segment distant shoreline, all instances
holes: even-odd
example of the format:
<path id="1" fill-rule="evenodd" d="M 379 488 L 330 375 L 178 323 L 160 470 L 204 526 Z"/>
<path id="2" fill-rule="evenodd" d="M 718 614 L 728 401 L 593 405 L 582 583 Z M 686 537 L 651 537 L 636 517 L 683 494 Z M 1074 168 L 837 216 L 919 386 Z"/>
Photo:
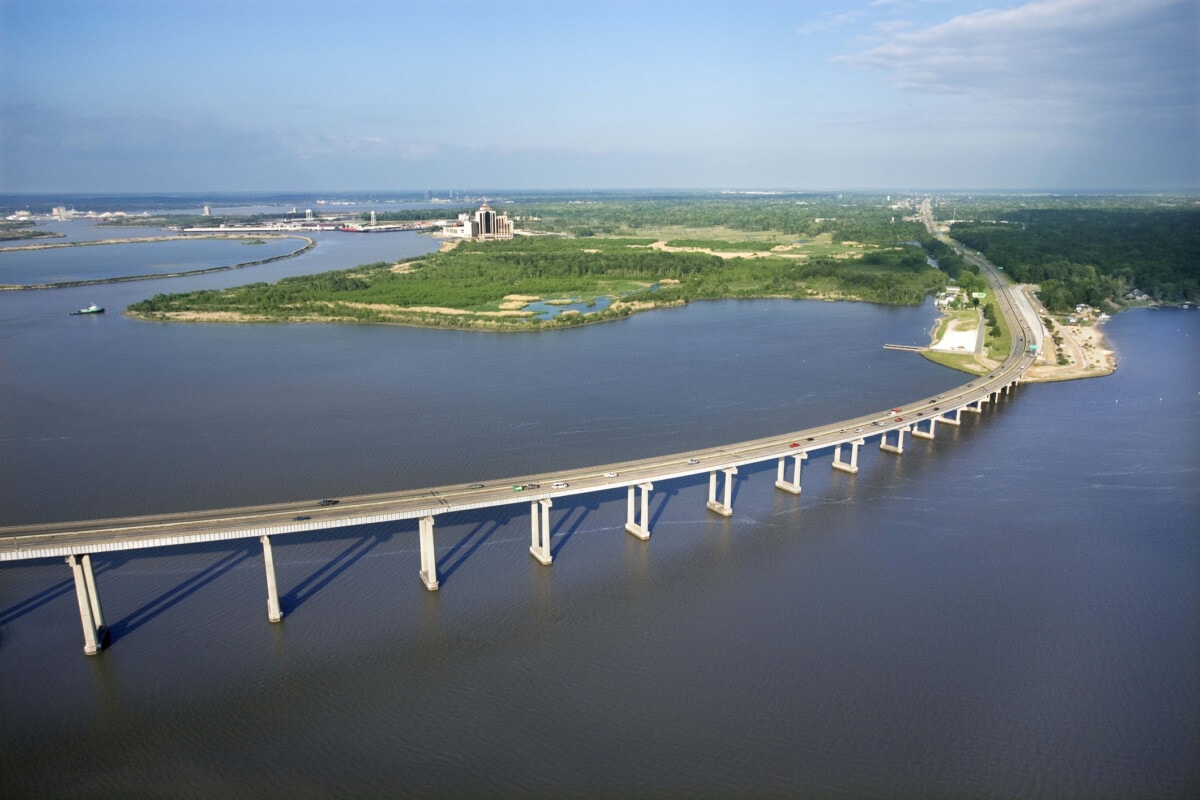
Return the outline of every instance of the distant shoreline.
<path id="1" fill-rule="evenodd" d="M 122 244 L 141 243 L 178 240 L 213 239 L 298 239 L 305 242 L 304 246 L 286 254 L 228 265 L 165 273 L 159 273 L 92 279 L 85 279 L 36 284 L 0 284 L 0 290 L 13 291 L 67 288 L 166 278 L 174 278 L 226 271 L 265 264 L 298 256 L 316 246 L 316 241 L 310 237 L 291 234 L 286 235 L 256 234 L 252 235 L 174 235 L 64 243 L 60 242 L 40 244 L 21 247 L 0 247 L 0 252 Z"/>

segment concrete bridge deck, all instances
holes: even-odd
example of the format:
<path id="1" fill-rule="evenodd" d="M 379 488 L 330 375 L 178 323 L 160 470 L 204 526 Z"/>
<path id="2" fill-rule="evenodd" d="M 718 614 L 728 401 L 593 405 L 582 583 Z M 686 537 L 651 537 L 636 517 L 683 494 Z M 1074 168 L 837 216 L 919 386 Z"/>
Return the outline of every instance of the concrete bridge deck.
<path id="1" fill-rule="evenodd" d="M 263 544 L 268 590 L 268 618 L 275 623 L 282 619 L 274 572 L 270 537 L 338 527 L 417 519 L 421 553 L 420 577 L 430 591 L 438 588 L 433 528 L 437 515 L 526 502 L 531 506 L 531 554 L 543 564 L 551 563 L 549 513 L 555 499 L 580 494 L 625 489 L 628 493 L 627 531 L 641 539 L 649 538 L 647 498 L 656 483 L 709 473 L 709 510 L 730 516 L 732 484 L 738 467 L 776 459 L 778 489 L 799 494 L 801 464 L 811 453 L 833 449 L 833 468 L 856 473 L 858 448 L 877 435 L 883 452 L 902 453 L 905 433 L 932 440 L 937 423 L 959 425 L 963 412 L 976 411 L 1014 388 L 1033 361 L 1026 343 L 1041 344 L 1041 331 L 1028 321 L 1037 319 L 1024 296 L 1010 289 L 986 261 L 978 260 L 1013 334 L 1013 348 L 1005 362 L 986 377 L 975 378 L 955 390 L 902 404 L 893 409 L 761 439 L 643 459 L 491 481 L 484 485 L 455 485 L 342 498 L 330 506 L 308 501 L 147 516 L 0 527 L 0 562 L 65 556 L 74 576 L 87 654 L 97 653 L 103 645 L 103 622 L 90 554 L 243 538 L 259 538 Z M 724 473 L 724 495 L 718 498 L 719 473 Z M 792 478 L 786 479 L 786 460 L 793 459 Z M 849 448 L 849 461 L 842 459 L 843 448 Z M 635 498 L 640 490 L 640 520 Z"/>
<path id="2" fill-rule="evenodd" d="M 340 498 L 336 505 L 320 507 L 315 500 L 147 516 L 0 527 L 0 562 L 292 533 L 361 524 L 388 522 L 623 488 L 647 482 L 664 481 L 832 448 L 898 430 L 909 431 L 919 421 L 944 419 L 962 408 L 978 404 L 1015 383 L 1019 376 L 1000 368 L 992 378 L 978 380 L 960 390 L 902 405 L 897 415 L 886 411 L 776 436 L 638 460 L 489 481 L 477 490 L 461 484 L 379 494 Z M 516 491 L 512 487 L 538 483 L 539 488 Z M 567 488 L 552 489 L 557 482 L 568 483 Z M 296 521 L 301 514 L 311 519 Z"/>

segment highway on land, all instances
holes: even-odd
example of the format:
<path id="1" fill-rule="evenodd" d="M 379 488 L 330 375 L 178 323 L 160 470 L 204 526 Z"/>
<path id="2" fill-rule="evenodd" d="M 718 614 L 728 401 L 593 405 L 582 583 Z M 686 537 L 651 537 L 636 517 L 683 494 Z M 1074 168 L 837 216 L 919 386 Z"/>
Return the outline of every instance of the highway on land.
<path id="1" fill-rule="evenodd" d="M 625 488 L 648 482 L 664 481 L 831 448 L 897 429 L 910 430 L 915 423 L 940 416 L 983 401 L 1018 381 L 1033 360 L 1026 350 L 1030 341 L 1041 346 L 1041 325 L 1027 298 L 1014 288 L 982 257 L 964 250 L 964 255 L 977 264 L 995 290 L 999 307 L 1013 333 L 1013 349 L 1004 363 L 985 377 L 974 378 L 959 388 L 859 417 L 761 439 L 631 461 L 489 481 L 484 484 L 461 484 L 336 499 L 335 504 L 319 505 L 317 500 L 147 516 L 0 527 L 0 561 L 6 561 L 276 535 L 400 520 Z"/>

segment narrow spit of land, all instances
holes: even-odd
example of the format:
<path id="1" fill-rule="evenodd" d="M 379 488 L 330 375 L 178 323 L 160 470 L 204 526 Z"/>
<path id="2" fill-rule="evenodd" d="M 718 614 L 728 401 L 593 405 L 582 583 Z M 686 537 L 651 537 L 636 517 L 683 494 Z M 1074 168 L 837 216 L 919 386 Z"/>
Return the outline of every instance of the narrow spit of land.
<path id="1" fill-rule="evenodd" d="M 230 234 L 226 235 L 168 235 L 148 237 L 139 237 L 78 242 L 47 242 L 17 247 L 0 247 L 0 252 L 130 244 L 179 240 L 214 239 L 247 240 L 281 239 L 290 238 L 299 240 L 304 243 L 294 251 L 272 257 L 241 262 L 235 264 L 164 273 L 156 273 L 20 285 L 0 284 L 0 290 L 46 289 L 63 288 L 197 275 L 238 269 L 270 263 L 300 255 L 316 246 L 316 241 L 307 236 L 295 235 L 261 234 L 249 235 Z"/>

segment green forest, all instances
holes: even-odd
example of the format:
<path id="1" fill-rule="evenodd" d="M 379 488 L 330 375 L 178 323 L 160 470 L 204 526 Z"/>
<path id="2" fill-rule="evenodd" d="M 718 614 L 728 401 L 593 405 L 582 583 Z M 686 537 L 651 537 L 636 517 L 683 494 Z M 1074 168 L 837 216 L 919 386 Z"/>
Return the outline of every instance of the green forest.
<path id="1" fill-rule="evenodd" d="M 222 312 L 253 319 L 328 319 L 512 329 L 574 325 L 622 316 L 641 309 L 705 299 L 769 297 L 854 299 L 880 303 L 917 304 L 955 279 L 966 289 L 983 286 L 976 269 L 924 229 L 913 197 L 893 202 L 891 196 L 795 193 L 761 195 L 685 194 L 644 196 L 523 197 L 498 204 L 524 230 L 539 233 L 506 241 L 462 242 L 455 249 L 414 260 L 400 269 L 384 263 L 226 290 L 156 296 L 128 308 L 134 315 L 166 319 L 185 311 Z M 1051 311 L 1068 311 L 1078 303 L 1119 308 L 1140 291 L 1159 303 L 1200 302 L 1200 209 L 1187 199 L 1049 196 L 1028 198 L 950 196 L 935 200 L 938 217 L 954 219 L 952 236 L 985 254 L 1016 281 L 1041 284 L 1041 299 Z M 542 321 L 519 311 L 513 296 L 588 303 L 594 310 Z M 380 214 L 381 221 L 420 219 L 429 209 L 406 209 Z M 927 266 L 926 255 L 936 260 L 938 270 Z M 449 208 L 448 216 L 472 209 Z"/>
<path id="2" fill-rule="evenodd" d="M 1068 311 L 1081 302 L 1098 307 L 1108 301 L 1115 305 L 1124 304 L 1135 289 L 1162 303 L 1200 302 L 1200 210 L 1191 204 L 1165 207 L 1015 208 L 992 210 L 993 220 L 955 223 L 950 234 L 965 245 L 980 251 L 1018 282 L 1041 284 L 1041 299 L 1050 311 Z"/>
<path id="3" fill-rule="evenodd" d="M 227 312 L 257 319 L 350 319 L 366 322 L 403 322 L 428 325 L 514 329 L 569 326 L 619 317 L 640 309 L 706 299 L 769 297 L 795 298 L 828 297 L 914 305 L 945 286 L 946 274 L 928 266 L 925 251 L 916 240 L 897 242 L 891 216 L 873 212 L 849 214 L 849 226 L 861 240 L 855 243 L 835 243 L 829 234 L 809 246 L 774 231 L 790 245 L 778 255 L 765 246 L 714 238 L 709 230 L 703 237 L 672 240 L 672 246 L 750 253 L 758 257 L 726 257 L 704 252 L 671 252 L 651 248 L 654 238 L 620 236 L 524 236 L 505 241 L 463 242 L 453 249 L 414 260 L 399 268 L 383 263 L 231 289 L 156 296 L 128 307 L 132 315 L 164 319 L 177 312 Z M 544 322 L 528 316 L 498 316 L 506 297 L 516 295 L 549 299 L 568 298 L 594 303 L 601 296 L 615 301 L 610 307 L 584 314 L 565 314 Z M 602 215 L 614 222 L 634 210 L 622 204 L 623 212 L 608 207 Z M 461 316 L 425 310 L 429 308 L 461 310 Z M 901 235 L 913 237 L 912 223 L 906 223 Z M 676 219 L 698 222 L 680 212 Z"/>

